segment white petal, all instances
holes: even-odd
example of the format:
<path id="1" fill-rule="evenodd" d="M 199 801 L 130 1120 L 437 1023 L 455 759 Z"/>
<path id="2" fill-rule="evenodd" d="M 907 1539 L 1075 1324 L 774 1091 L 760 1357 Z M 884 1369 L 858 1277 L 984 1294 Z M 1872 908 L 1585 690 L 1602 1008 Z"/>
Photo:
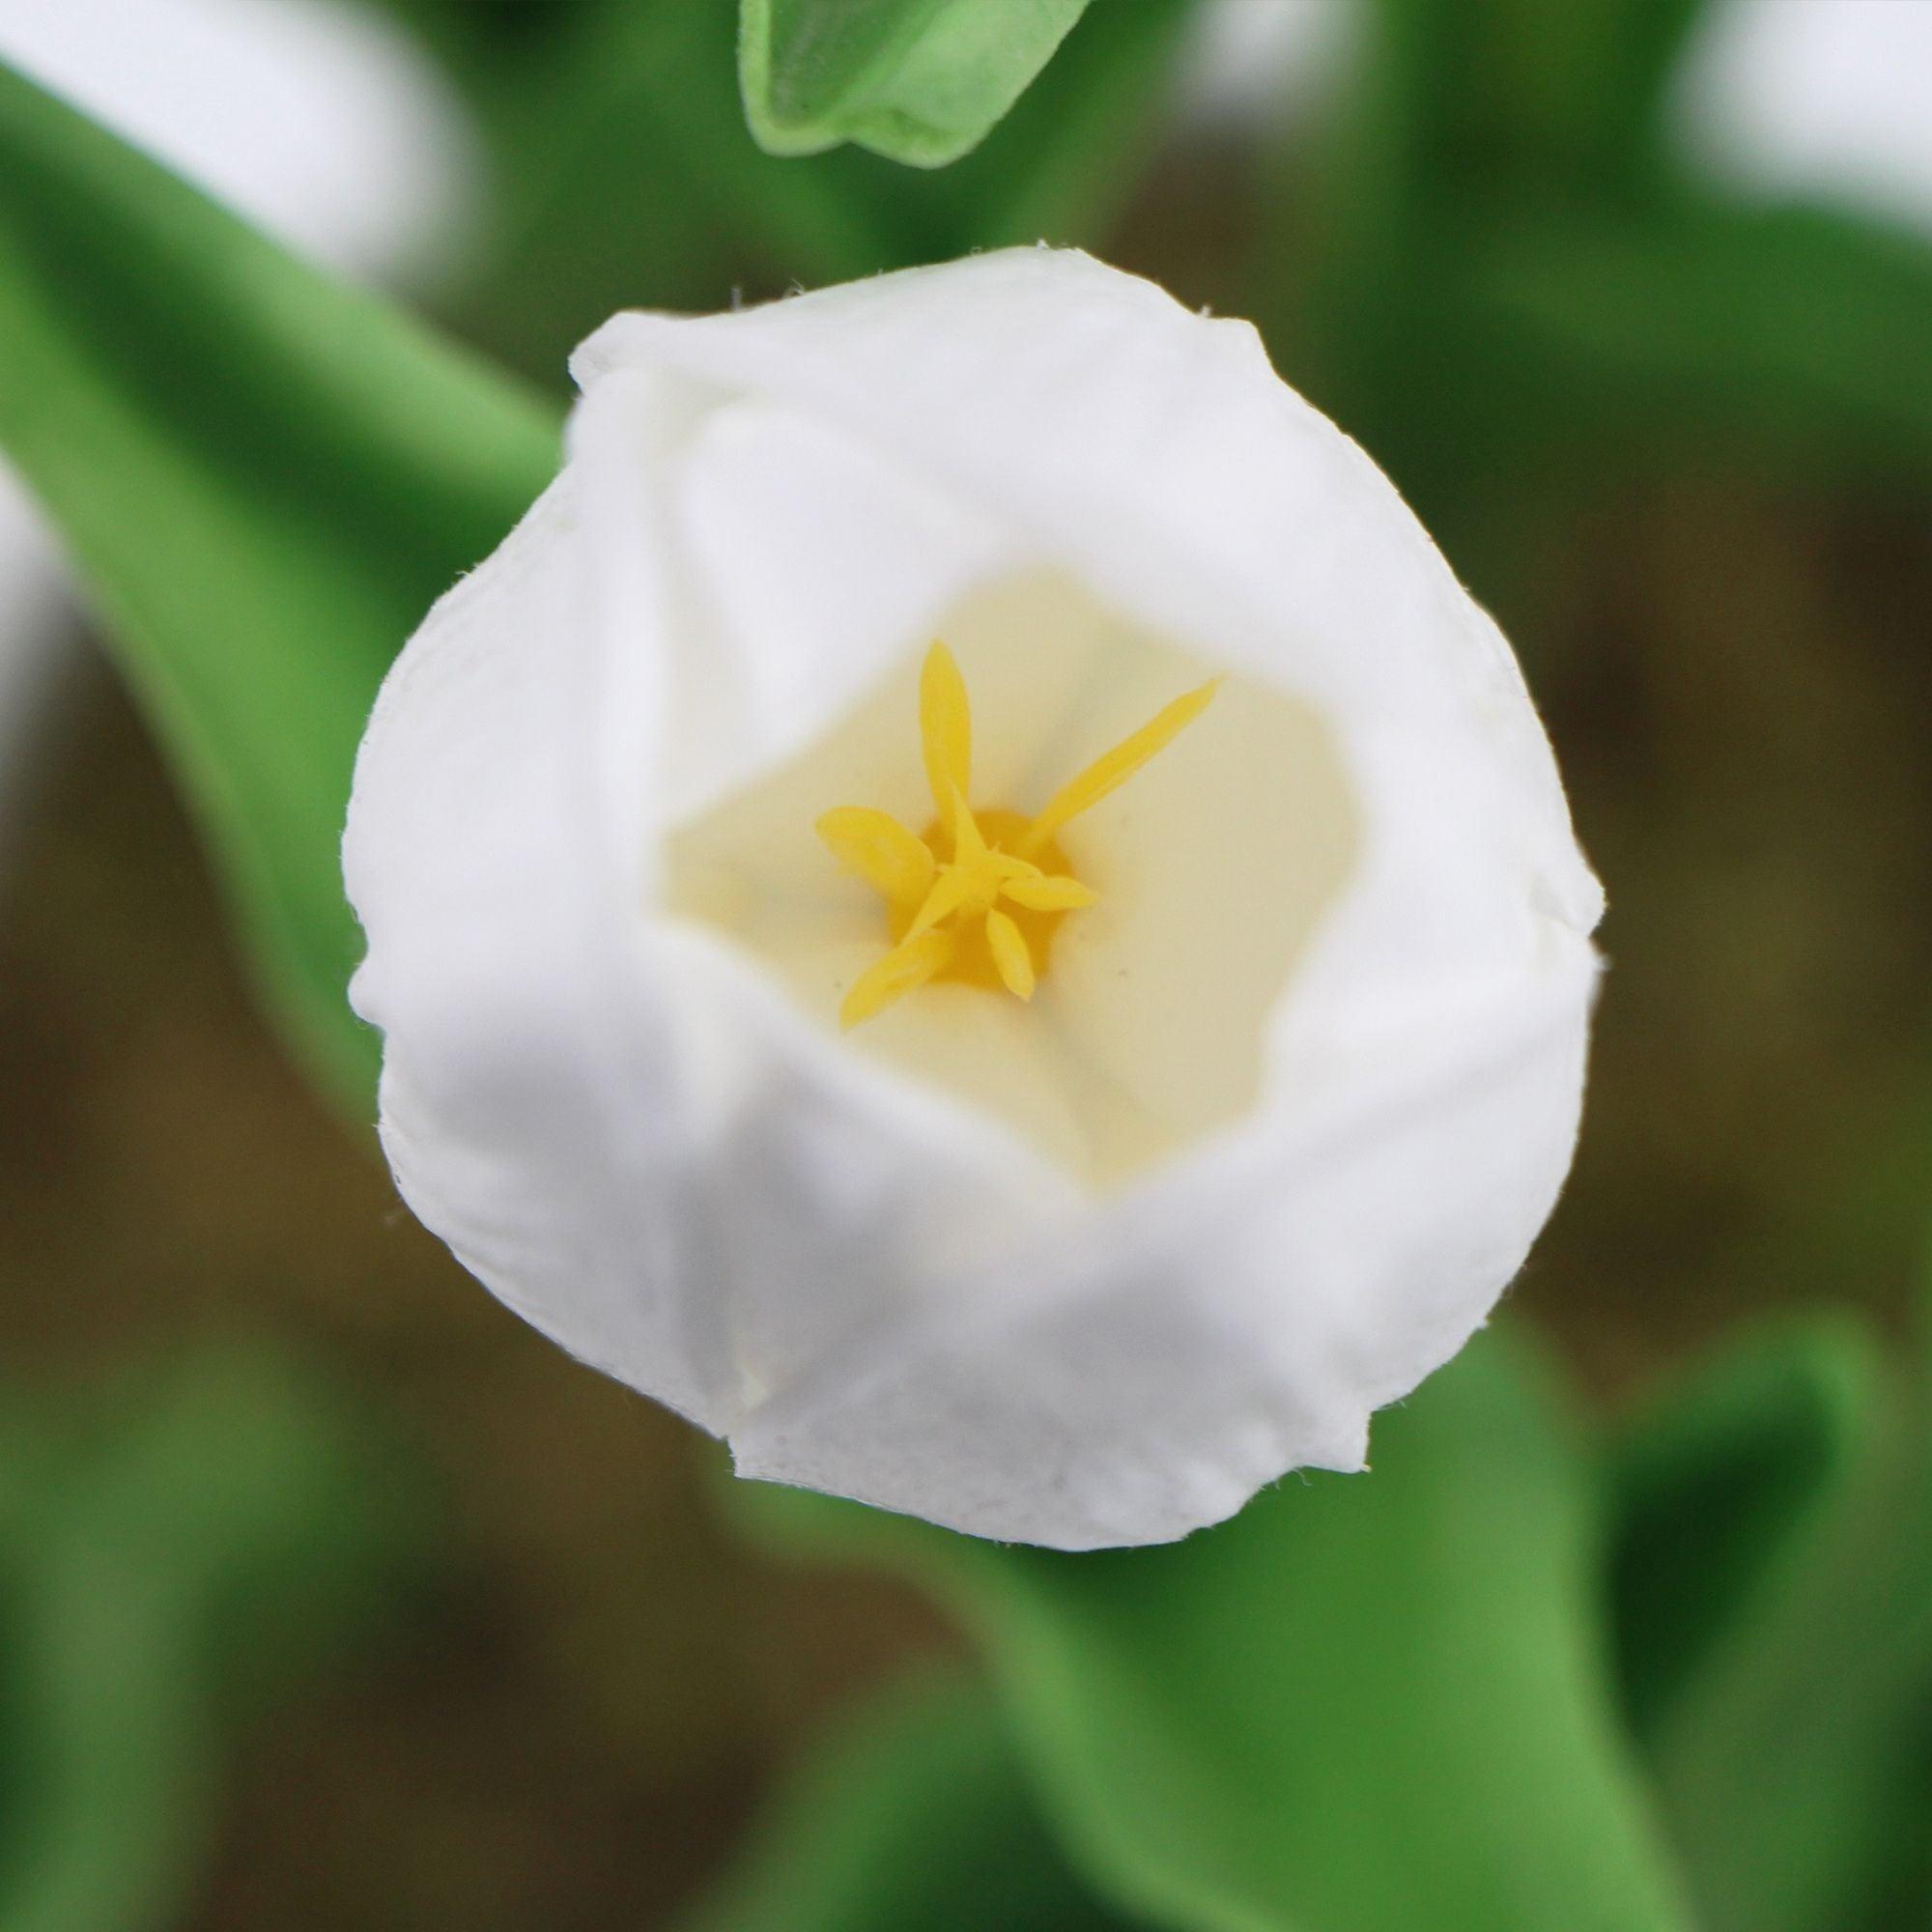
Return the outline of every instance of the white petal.
<path id="1" fill-rule="evenodd" d="M 632 758 L 644 758 L 655 681 L 633 642 L 665 635 L 644 590 L 611 658 L 593 618 L 601 579 L 576 472 L 563 479 L 495 555 L 439 605 L 386 681 L 360 755 L 345 845 L 345 875 L 370 947 L 352 992 L 357 1010 L 385 1031 L 382 1135 L 401 1189 L 414 1210 L 499 1297 L 570 1350 L 716 1431 L 877 1309 L 970 1264 L 1066 1199 L 1065 1185 L 1002 1133 L 941 1099 L 879 1078 L 831 1039 L 807 1037 L 786 996 L 696 928 L 645 920 L 648 868 L 617 828 Z"/>
<path id="2" fill-rule="evenodd" d="M 713 1428 L 729 1414 L 737 1384 L 727 1340 L 707 1325 L 703 1306 L 651 1290 L 687 1264 L 688 1234 L 664 1208 L 685 1143 L 668 1017 L 636 968 L 630 910 L 609 890 L 612 868 L 589 772 L 574 753 L 595 719 L 597 661 L 585 616 L 582 532 L 568 477 L 550 492 L 493 557 L 440 603 L 386 681 L 359 755 L 344 851 L 345 880 L 370 942 L 351 991 L 357 1011 L 384 1030 L 382 1135 L 401 1190 L 420 1218 L 514 1308 L 579 1354 Z"/>
<path id="3" fill-rule="evenodd" d="M 1372 463 L 1275 380 L 1251 330 L 1189 314 L 1153 288 L 1073 254 L 994 254 L 710 320 L 619 317 L 583 349 L 571 476 L 582 527 L 541 521 L 520 539 L 542 562 L 498 597 L 501 556 L 451 601 L 406 654 L 370 739 L 352 824 L 352 890 L 372 940 L 358 998 L 390 1030 L 387 1131 L 411 1200 L 495 1288 L 580 1352 L 730 1435 L 742 1469 L 841 1491 L 982 1533 L 1073 1546 L 1160 1540 L 1214 1519 L 1295 1463 L 1357 1464 L 1369 1416 L 1460 1347 L 1519 1265 L 1569 1164 L 1601 895 L 1576 849 L 1549 752 L 1512 659 Z M 1088 1194 L 944 1065 L 912 1070 L 829 1033 L 805 991 L 667 902 L 666 856 L 711 812 L 797 761 L 891 678 L 910 676 L 939 612 L 1030 568 L 1075 579 L 1095 606 L 1298 709 L 1352 813 L 1352 846 L 1322 894 L 1305 877 L 1284 993 L 1261 1012 L 1254 1104 L 1109 1196 Z M 537 759 L 506 869 L 463 863 L 488 772 Z M 787 902 L 816 971 L 837 978 L 863 939 L 864 887 L 848 900 Z M 1052 965 L 1028 1017 L 1102 997 L 1100 964 Z M 921 823 L 917 759 L 854 799 Z M 1186 778 L 1184 737 L 1138 779 L 1150 790 Z M 1143 1058 L 1150 1095 L 1185 1085 L 1157 1051 Z M 1279 849 L 1258 890 L 1287 892 L 1300 858 Z M 1217 946 L 1236 928 L 1203 902 L 1186 913 Z M 464 1018 L 435 1011 L 453 952 Z M 1114 1040 L 1140 1023 L 1129 1001 L 1099 1031 Z"/>
<path id="4" fill-rule="evenodd" d="M 1462 1054 L 1434 1059 L 1430 1083 L 1387 1082 L 1320 1137 L 1285 1146 L 1256 1135 L 1239 1150 L 1174 1173 L 1107 1218 L 922 1309 L 782 1392 L 731 1434 L 738 1472 L 849 1494 L 980 1535 L 1077 1548 L 1166 1541 L 1232 1514 L 1259 1488 L 1293 1467 L 1363 1467 L 1371 1411 L 1404 1395 L 1460 1349 L 1518 1266 L 1549 1210 L 1571 1160 L 1581 1093 L 1583 1037 L 1577 1016 L 1593 973 L 1581 956 L 1528 1008 L 1465 1013 Z"/>

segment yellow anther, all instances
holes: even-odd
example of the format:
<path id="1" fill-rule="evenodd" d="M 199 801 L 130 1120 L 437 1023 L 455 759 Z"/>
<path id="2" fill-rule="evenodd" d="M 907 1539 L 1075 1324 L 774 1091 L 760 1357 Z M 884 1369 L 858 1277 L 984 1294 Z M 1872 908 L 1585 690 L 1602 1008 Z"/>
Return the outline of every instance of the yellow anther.
<path id="1" fill-rule="evenodd" d="M 938 866 L 928 846 L 884 811 L 863 807 L 842 807 L 827 811 L 815 823 L 820 837 L 843 866 L 864 877 L 890 900 L 919 905 L 929 889 Z"/>
<path id="2" fill-rule="evenodd" d="M 840 1023 L 848 1028 L 869 1018 L 935 976 L 950 961 L 956 944 L 952 935 L 945 931 L 930 931 L 901 942 L 859 978 L 847 994 L 840 1009 Z"/>
<path id="3" fill-rule="evenodd" d="M 1096 902 L 1098 895 L 1072 876 L 1043 876 L 1013 878 L 1002 886 L 1004 895 L 1023 907 L 1036 912 L 1061 912 L 1078 909 Z"/>
<path id="4" fill-rule="evenodd" d="M 923 761 L 932 795 L 943 824 L 952 829 L 954 810 L 962 808 L 970 786 L 971 757 L 970 704 L 964 681 L 954 659 L 943 642 L 935 641 L 929 649 L 921 671 L 920 718 Z"/>
<path id="5" fill-rule="evenodd" d="M 1067 822 L 1102 800 L 1171 742 L 1211 700 L 1219 679 L 1179 697 L 1062 787 L 1032 821 L 1007 810 L 974 811 L 968 803 L 972 747 L 970 703 L 958 667 L 944 643 L 934 642 L 923 665 L 920 691 L 921 749 L 938 820 L 923 840 L 884 812 L 862 807 L 838 807 L 817 819 L 819 836 L 842 865 L 866 878 L 888 902 L 893 948 L 852 985 L 840 1008 L 841 1023 L 850 1028 L 936 978 L 956 978 L 1032 999 L 1056 926 L 1066 914 L 1094 903 L 1098 895 L 1068 871 L 1056 836 Z"/>
<path id="6" fill-rule="evenodd" d="M 963 907 L 981 882 L 976 868 L 961 864 L 945 868 L 917 911 L 906 932 L 906 938 L 913 939 L 935 927 Z"/>
<path id="7" fill-rule="evenodd" d="M 1002 980 L 1011 992 L 1023 1000 L 1031 1000 L 1036 986 L 1035 967 L 1026 942 L 1012 917 L 995 908 L 987 913 L 985 930 L 989 949 Z"/>
<path id="8" fill-rule="evenodd" d="M 1217 678 L 1169 703 L 1148 724 L 1096 759 L 1058 791 L 1022 838 L 1018 849 L 1023 855 L 1039 849 L 1067 822 L 1102 800 L 1148 762 L 1207 708 L 1221 681 Z"/>

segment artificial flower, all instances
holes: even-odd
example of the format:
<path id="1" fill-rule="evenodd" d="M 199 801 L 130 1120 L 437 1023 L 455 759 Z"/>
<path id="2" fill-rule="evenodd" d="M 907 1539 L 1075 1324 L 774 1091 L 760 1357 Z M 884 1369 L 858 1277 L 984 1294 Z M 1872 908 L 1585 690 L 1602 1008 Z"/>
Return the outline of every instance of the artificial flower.
<path id="1" fill-rule="evenodd" d="M 344 858 L 369 946 L 353 997 L 384 1036 L 381 1133 L 405 1199 L 496 1294 L 572 1351 L 728 1439 L 739 1473 L 835 1492 L 986 1536 L 1074 1548 L 1166 1541 L 1222 1518 L 1292 1467 L 1361 1468 L 1372 1416 L 1457 1351 L 1518 1269 L 1568 1170 L 1578 1117 L 1601 893 L 1577 848 L 1551 753 L 1510 650 L 1367 456 L 1279 381 L 1246 324 L 1209 319 L 1081 254 L 1036 248 L 982 255 L 709 318 L 619 315 L 580 350 L 567 467 L 517 531 L 432 612 L 384 685 L 359 760 Z"/>

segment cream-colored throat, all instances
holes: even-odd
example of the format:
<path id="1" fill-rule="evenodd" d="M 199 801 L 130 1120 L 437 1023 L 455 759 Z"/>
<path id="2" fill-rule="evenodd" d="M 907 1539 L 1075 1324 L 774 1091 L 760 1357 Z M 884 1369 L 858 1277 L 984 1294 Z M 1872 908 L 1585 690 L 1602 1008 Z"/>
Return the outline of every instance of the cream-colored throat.
<path id="1" fill-rule="evenodd" d="M 1356 812 L 1328 731 L 1312 708 L 1246 677 L 1219 677 L 1182 647 L 1122 620 L 1064 576 L 1029 575 L 977 590 L 942 616 L 931 641 L 910 639 L 903 663 L 803 754 L 678 829 L 668 841 L 667 908 L 721 931 L 772 971 L 809 1013 L 863 1051 L 996 1116 L 1083 1182 L 1099 1189 L 1238 1117 L 1256 1096 L 1264 1025 L 1353 858 Z"/>

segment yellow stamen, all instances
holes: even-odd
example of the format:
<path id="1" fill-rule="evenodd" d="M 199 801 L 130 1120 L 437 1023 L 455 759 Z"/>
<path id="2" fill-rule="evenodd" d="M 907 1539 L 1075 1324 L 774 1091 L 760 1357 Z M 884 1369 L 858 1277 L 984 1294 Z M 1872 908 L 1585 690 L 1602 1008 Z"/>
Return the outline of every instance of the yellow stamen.
<path id="1" fill-rule="evenodd" d="M 887 814 L 863 806 L 836 808 L 817 819 L 818 834 L 841 865 L 865 877 L 888 902 L 893 948 L 854 983 L 840 1007 L 841 1024 L 853 1027 L 936 977 L 957 978 L 1031 1000 L 1058 924 L 1068 913 L 1095 903 L 1097 895 L 1068 871 L 1055 838 L 1061 828 L 1122 785 L 1205 710 L 1219 685 L 1218 679 L 1181 696 L 1067 782 L 1031 822 L 1012 812 L 970 808 L 972 733 L 969 698 L 958 667 L 944 643 L 934 642 L 923 663 L 920 688 L 920 725 L 923 764 L 938 815 L 923 840 Z M 950 858 L 939 857 L 940 841 L 951 841 Z"/>
<path id="2" fill-rule="evenodd" d="M 904 937 L 916 939 L 957 912 L 973 895 L 979 882 L 975 870 L 967 866 L 957 865 L 945 868 L 917 912 Z"/>
<path id="3" fill-rule="evenodd" d="M 956 943 L 949 931 L 928 931 L 901 942 L 859 978 L 847 994 L 840 1009 L 840 1024 L 848 1028 L 873 1016 L 936 975 L 951 959 Z"/>
<path id="4" fill-rule="evenodd" d="M 815 823 L 820 837 L 843 866 L 864 877 L 890 900 L 917 905 L 927 893 L 938 867 L 929 847 L 886 812 L 865 807 L 842 807 L 827 811 Z"/>
<path id="5" fill-rule="evenodd" d="M 970 787 L 971 754 L 970 704 L 964 681 L 954 659 L 943 642 L 932 643 L 921 670 L 920 718 L 924 768 L 941 822 L 951 828 L 955 809 L 962 804 Z"/>
<path id="6" fill-rule="evenodd" d="M 1038 849 L 1070 820 L 1101 801 L 1148 762 L 1206 708 L 1221 682 L 1216 678 L 1168 704 L 1148 724 L 1096 759 L 1058 791 L 1022 838 L 1018 849 L 1023 855 Z"/>
<path id="7" fill-rule="evenodd" d="M 962 788 L 948 777 L 942 790 L 935 786 L 935 797 L 942 824 L 950 827 L 954 842 L 953 863 L 970 865 L 984 861 L 989 849 L 975 815 L 966 802 Z"/>
<path id="8" fill-rule="evenodd" d="M 1068 876 L 1042 876 L 1029 878 L 1016 878 L 1003 886 L 1003 895 L 1024 908 L 1037 912 L 1061 912 L 1082 908 L 1096 903 L 1098 895 L 1075 878 Z"/>
<path id="9" fill-rule="evenodd" d="M 1036 973 L 1026 942 L 1013 919 L 996 908 L 987 913 L 985 930 L 989 949 L 1001 978 L 1010 991 L 1024 1001 L 1032 998 L 1036 984 Z"/>

